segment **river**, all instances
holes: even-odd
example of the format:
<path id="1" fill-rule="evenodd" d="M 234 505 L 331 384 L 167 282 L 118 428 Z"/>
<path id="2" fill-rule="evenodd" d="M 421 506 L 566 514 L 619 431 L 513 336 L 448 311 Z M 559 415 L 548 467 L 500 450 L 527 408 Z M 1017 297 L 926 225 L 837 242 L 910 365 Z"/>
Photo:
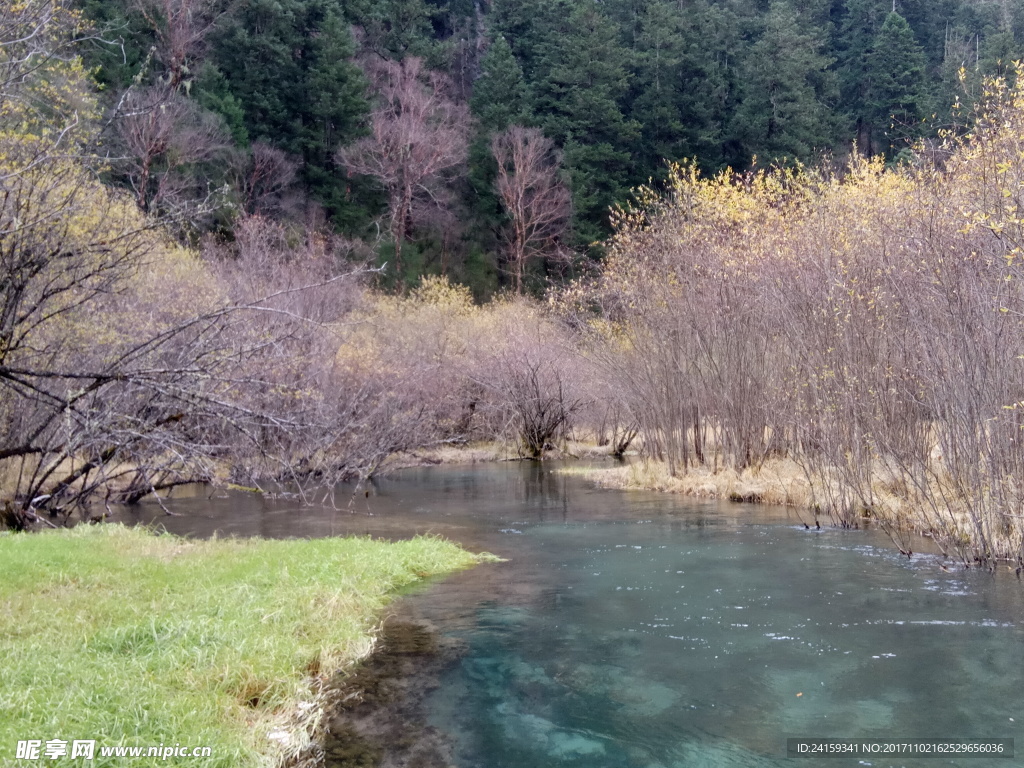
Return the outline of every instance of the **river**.
<path id="1" fill-rule="evenodd" d="M 239 493 L 182 493 L 166 503 L 175 516 L 167 518 L 152 501 L 136 508 L 136 521 L 156 520 L 172 532 L 197 536 L 228 535 L 278 537 L 359 534 L 394 537 L 430 532 L 509 559 L 450 577 L 406 597 L 399 610 L 431 624 L 460 650 L 423 703 L 430 725 L 451 742 L 451 760 L 460 768 L 551 768 L 662 768 L 744 766 L 1004 766 L 1024 763 L 1024 588 L 1013 574 L 962 571 L 932 555 L 901 556 L 881 532 L 805 528 L 789 509 L 693 500 L 661 494 L 594 489 L 584 478 L 559 475 L 551 464 L 509 463 L 402 470 L 354 497 L 338 496 L 339 510 Z M 894 742 L 925 738 L 1015 738 L 1022 753 L 1017 759 L 887 757 L 879 754 L 824 760 L 786 758 L 789 737 L 886 739 Z"/>

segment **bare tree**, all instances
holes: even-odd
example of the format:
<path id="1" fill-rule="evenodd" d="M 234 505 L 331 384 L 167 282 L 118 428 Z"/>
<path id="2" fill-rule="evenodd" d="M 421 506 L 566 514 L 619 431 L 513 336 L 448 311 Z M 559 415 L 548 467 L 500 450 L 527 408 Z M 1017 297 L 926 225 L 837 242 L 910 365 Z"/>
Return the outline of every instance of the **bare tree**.
<path id="1" fill-rule="evenodd" d="M 0 460 L 7 523 L 16 526 L 47 519 L 41 512 L 63 519 L 101 492 L 110 500 L 129 500 L 182 483 L 214 479 L 228 463 L 244 476 L 293 478 L 306 454 L 337 471 L 318 475 L 327 483 L 362 465 L 354 417 L 375 411 L 365 404 L 386 401 L 388 386 L 344 386 L 329 376 L 338 342 L 329 330 L 351 306 L 353 291 L 338 290 L 357 276 L 318 236 L 307 239 L 300 258 L 288 261 L 283 235 L 271 237 L 250 226 L 241 228 L 239 247 L 246 250 L 238 272 L 252 278 L 248 284 L 213 271 L 186 252 L 171 247 L 156 225 L 120 195 L 102 187 L 89 172 L 66 160 L 19 175 L 0 211 Z M 254 267 L 278 264 L 259 280 Z"/>
<path id="2" fill-rule="evenodd" d="M 262 142 L 254 142 L 251 147 L 251 151 L 238 175 L 237 185 L 241 198 L 241 208 L 247 215 L 266 215 L 278 212 L 286 203 L 285 196 L 295 181 L 298 170 L 298 162 L 279 149 L 270 146 Z"/>
<path id="3" fill-rule="evenodd" d="M 446 205 L 443 175 L 464 162 L 467 149 L 468 113 L 464 106 L 456 103 L 450 96 L 451 84 L 443 74 L 424 70 L 422 60 L 408 56 L 403 62 L 385 61 L 374 66 L 368 73 L 378 95 L 378 105 L 370 115 L 370 135 L 337 152 L 337 162 L 352 172 L 374 177 L 384 186 L 389 198 L 390 231 L 395 244 L 396 268 L 401 271 L 401 249 L 417 222 L 417 206 L 422 203 L 434 206 Z"/>
<path id="4" fill-rule="evenodd" d="M 224 5 L 216 0 L 134 0 L 134 6 L 152 28 L 157 38 L 157 54 L 167 69 L 166 85 L 175 93 L 183 88 L 189 90 L 196 60 L 201 54 L 205 37 L 219 18 L 218 5 Z"/>
<path id="5" fill-rule="evenodd" d="M 169 86 L 155 86 L 131 91 L 125 99 L 118 120 L 118 131 L 126 150 L 125 173 L 141 211 L 179 214 L 207 199 L 209 193 L 190 172 L 194 166 L 211 160 L 230 149 L 230 141 L 220 120 L 214 115 L 201 109 L 194 101 L 174 92 Z"/>
<path id="6" fill-rule="evenodd" d="M 522 294 L 524 269 L 529 261 L 557 252 L 560 238 L 566 231 L 571 213 L 571 196 L 560 176 L 560 157 L 552 141 L 546 138 L 539 129 L 512 126 L 492 138 L 491 149 L 497 163 L 498 171 L 495 186 L 509 220 L 504 234 L 507 250 L 507 259 L 514 277 L 516 293 Z"/>
<path id="7" fill-rule="evenodd" d="M 177 484 L 222 477 L 311 481 L 328 488 L 341 477 L 371 475 L 392 451 L 417 445 L 437 429 L 420 369 L 338 357 L 348 313 L 360 302 L 359 274 L 366 272 L 351 261 L 356 245 L 314 230 L 301 237 L 259 217 L 243 218 L 223 258 L 205 261 L 174 244 L 163 229 L 166 220 L 147 215 L 140 208 L 165 211 L 181 203 L 181 184 L 189 185 L 188 167 L 215 153 L 215 132 L 167 85 L 133 91 L 124 101 L 123 139 L 140 160 L 127 168 L 135 196 L 103 186 L 82 139 L 68 132 L 69 152 L 55 151 L 55 137 L 70 131 L 63 112 L 46 124 L 46 110 L 8 109 L 37 99 L 29 69 L 6 70 L 0 124 L 0 522 L 12 527 L 60 522 L 98 497 L 125 502 Z M 0 8 L 0 60 L 35 35 L 33 24 L 52 25 L 41 0 L 23 22 L 2 27 L 9 5 Z M 42 46 L 56 72 L 67 62 Z M 36 54 L 28 50 L 24 59 L 30 69 Z M 287 167 L 271 156 L 267 166 Z"/>

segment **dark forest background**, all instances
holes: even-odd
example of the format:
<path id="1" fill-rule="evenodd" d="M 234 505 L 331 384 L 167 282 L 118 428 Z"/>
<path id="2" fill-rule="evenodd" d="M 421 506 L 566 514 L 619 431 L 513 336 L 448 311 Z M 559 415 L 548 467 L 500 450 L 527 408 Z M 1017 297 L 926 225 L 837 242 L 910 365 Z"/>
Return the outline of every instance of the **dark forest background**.
<path id="1" fill-rule="evenodd" d="M 389 264 L 384 283 L 399 290 L 425 274 L 443 274 L 470 287 L 479 300 L 513 284 L 513 257 L 528 289 L 602 255 L 598 243 L 611 232 L 609 208 L 629 200 L 631 188 L 665 176 L 665 160 L 693 159 L 704 173 L 781 163 L 841 166 L 852 151 L 884 156 L 889 163 L 914 162 L 913 142 L 933 138 L 965 121 L 956 104 L 974 104 L 985 76 L 1002 74 L 1022 52 L 1024 1 L 1000 0 L 560 0 L 80 0 L 80 8 L 96 30 L 86 57 L 103 89 L 107 117 L 99 141 L 109 159 L 109 181 L 131 188 L 140 208 L 178 220 L 183 238 L 233 238 L 234 221 L 248 214 L 273 218 L 301 232 L 318 227 L 362 244 L 363 257 Z M 555 175 L 571 196 L 571 218 L 543 231 L 544 252 L 509 256 L 510 209 L 500 196 L 493 138 L 512 125 L 538 129 L 550 143 L 540 169 Z M 433 157 L 418 160 L 388 131 L 403 120 L 417 119 L 401 95 L 402 77 L 415 81 Z M 403 163 L 423 166 L 402 200 Z"/>

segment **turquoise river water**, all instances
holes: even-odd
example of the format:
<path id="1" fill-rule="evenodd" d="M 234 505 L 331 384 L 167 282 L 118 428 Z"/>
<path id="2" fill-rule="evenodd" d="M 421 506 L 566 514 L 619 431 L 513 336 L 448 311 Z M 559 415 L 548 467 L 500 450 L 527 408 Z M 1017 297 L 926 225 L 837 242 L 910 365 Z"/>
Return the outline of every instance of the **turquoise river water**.
<path id="1" fill-rule="evenodd" d="M 430 723 L 451 737 L 458 768 L 546 768 L 565 765 L 592 768 L 715 768 L 727 766 L 1024 766 L 1024 586 L 1010 573 L 965 572 L 931 554 L 902 557 L 880 532 L 806 529 L 795 512 L 779 508 L 697 501 L 658 494 L 599 490 L 548 465 L 505 463 L 406 470 L 384 479 L 341 509 L 323 509 L 239 494 L 181 497 L 168 502 L 177 516 L 160 518 L 170 531 L 198 535 L 316 536 L 353 533 L 397 537 L 429 531 L 509 559 L 450 577 L 406 598 L 408 611 L 431 622 L 465 649 L 426 702 Z M 801 759 L 786 757 L 787 738 L 962 739 L 1016 739 L 1017 758 L 870 756 Z M 155 516 L 156 505 L 146 504 L 138 515 Z"/>

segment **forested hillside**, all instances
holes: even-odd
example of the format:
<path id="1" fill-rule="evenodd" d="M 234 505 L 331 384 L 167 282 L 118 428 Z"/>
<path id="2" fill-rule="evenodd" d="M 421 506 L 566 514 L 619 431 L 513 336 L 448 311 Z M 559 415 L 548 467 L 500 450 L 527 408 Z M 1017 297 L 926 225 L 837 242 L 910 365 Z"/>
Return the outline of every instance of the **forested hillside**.
<path id="1" fill-rule="evenodd" d="M 631 187 L 665 177 L 665 160 L 694 159 L 705 173 L 781 162 L 834 163 L 856 149 L 894 161 L 911 160 L 910 144 L 963 121 L 952 105 L 974 103 L 983 76 L 1003 73 L 1024 47 L 1024 2 L 1015 0 L 660 0 L 75 0 L 94 28 L 87 58 L 104 87 L 102 149 L 111 160 L 108 180 L 130 188 L 140 209 L 177 217 L 183 237 L 213 233 L 229 238 L 239 215 L 258 213 L 303 227 L 323 227 L 365 244 L 365 255 L 388 263 L 391 286 L 412 282 L 422 273 L 442 273 L 470 285 L 479 298 L 504 287 L 527 291 L 601 253 L 595 243 L 610 233 L 609 207 L 627 201 Z"/>

